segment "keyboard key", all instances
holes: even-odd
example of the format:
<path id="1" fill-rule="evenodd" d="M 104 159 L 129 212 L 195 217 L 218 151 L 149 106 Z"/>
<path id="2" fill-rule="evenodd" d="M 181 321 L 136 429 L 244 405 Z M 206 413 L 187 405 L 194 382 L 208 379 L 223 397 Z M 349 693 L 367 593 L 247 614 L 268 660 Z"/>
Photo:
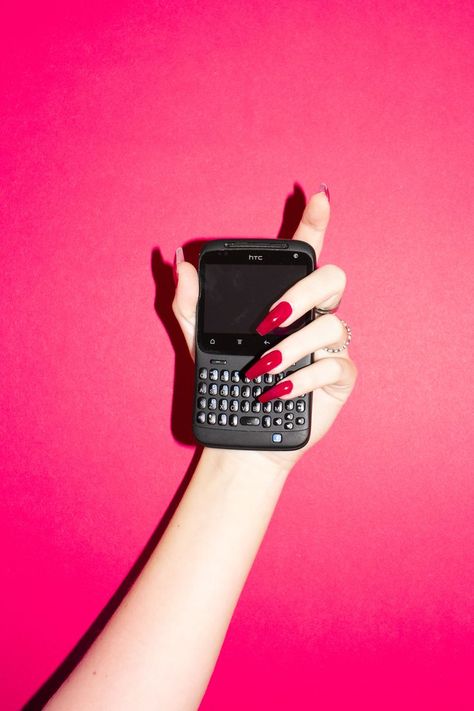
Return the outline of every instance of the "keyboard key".
<path id="1" fill-rule="evenodd" d="M 209 375 L 210 379 L 214 381 L 218 380 L 219 373 L 217 369 L 212 369 L 211 371 L 210 369 Z"/>
<path id="2" fill-rule="evenodd" d="M 299 412 L 304 412 L 306 408 L 306 404 L 304 400 L 297 400 L 296 403 L 296 411 Z"/>
<path id="3" fill-rule="evenodd" d="M 281 417 L 278 417 L 273 419 L 273 424 L 276 426 L 281 426 L 283 423 L 283 421 Z"/>
<path id="4" fill-rule="evenodd" d="M 231 375 L 231 379 L 233 383 L 238 383 L 240 380 L 240 375 L 239 371 L 232 371 Z"/>
<path id="5" fill-rule="evenodd" d="M 230 378 L 230 374 L 228 370 L 222 370 L 221 373 L 220 377 L 223 382 L 228 382 Z"/>
<path id="6" fill-rule="evenodd" d="M 219 402 L 219 410 L 222 411 L 227 411 L 228 407 L 228 401 L 225 399 L 220 399 Z"/>
<path id="7" fill-rule="evenodd" d="M 246 385 L 241 387 L 241 395 L 243 398 L 247 398 L 250 397 L 251 393 L 251 391 L 250 386 Z"/>
<path id="8" fill-rule="evenodd" d="M 294 418 L 294 414 L 291 412 L 285 414 L 285 420 L 288 421 L 292 421 Z"/>
<path id="9" fill-rule="evenodd" d="M 251 405 L 252 412 L 257 413 L 259 413 L 261 410 L 261 404 L 259 401 L 256 401 L 252 402 L 252 407 Z"/>
<path id="10" fill-rule="evenodd" d="M 229 420 L 229 424 L 234 427 L 237 426 L 238 422 L 238 418 L 237 415 L 230 415 Z"/>
<path id="11" fill-rule="evenodd" d="M 245 400 L 241 402 L 241 411 L 245 413 L 248 413 L 250 410 L 250 402 L 247 400 Z"/>
<path id="12" fill-rule="evenodd" d="M 199 382 L 198 387 L 198 392 L 200 395 L 204 395 L 207 394 L 207 384 L 204 382 Z"/>
<path id="13" fill-rule="evenodd" d="M 218 424 L 222 426 L 225 426 L 227 423 L 227 415 L 223 413 L 220 413 L 218 417 Z"/>
<path id="14" fill-rule="evenodd" d="M 216 424 L 217 418 L 215 413 L 209 413 L 207 419 L 208 423 L 214 425 L 212 424 Z"/>
<path id="15" fill-rule="evenodd" d="M 263 412 L 268 413 L 270 413 L 272 409 L 272 403 L 273 402 L 269 401 L 265 403 L 263 403 L 262 408 Z"/>
<path id="16" fill-rule="evenodd" d="M 205 413 L 201 411 L 202 412 L 198 412 L 196 418 L 198 423 L 203 424 L 205 423 L 206 419 Z"/>
<path id="17" fill-rule="evenodd" d="M 272 436 L 272 442 L 277 443 L 281 443 L 282 441 L 282 434 L 280 433 L 273 433 Z"/>
<path id="18" fill-rule="evenodd" d="M 206 408 L 206 399 L 203 397 L 202 397 L 198 399 L 197 404 L 198 408 L 201 410 Z"/>
<path id="19" fill-rule="evenodd" d="M 238 400 L 234 399 L 230 401 L 230 408 L 229 406 L 230 411 L 235 412 L 237 412 L 239 408 L 239 404 Z"/>
<path id="20" fill-rule="evenodd" d="M 264 382 L 267 384 L 272 384 L 273 382 L 274 377 L 272 374 L 268 374 L 268 373 L 264 375 Z"/>
<path id="21" fill-rule="evenodd" d="M 271 426 L 271 418 L 268 416 L 264 416 L 262 422 L 264 428 L 267 428 Z"/>
<path id="22" fill-rule="evenodd" d="M 262 388 L 259 386 L 254 386 L 252 390 L 252 394 L 254 398 L 258 397 L 262 392 Z"/>
<path id="23" fill-rule="evenodd" d="M 292 430 L 294 426 L 293 422 L 286 422 L 284 426 L 286 430 Z"/>
<path id="24" fill-rule="evenodd" d="M 216 383 L 213 383 L 209 384 L 209 390 L 208 388 L 209 395 L 213 396 L 217 395 L 218 391 L 218 387 Z"/>
<path id="25" fill-rule="evenodd" d="M 262 381 L 262 376 L 257 376 L 257 377 L 253 379 L 253 382 L 257 384 L 260 384 Z"/>
<path id="26" fill-rule="evenodd" d="M 199 377 L 202 381 L 203 380 L 207 379 L 208 375 L 208 372 L 206 368 L 201 368 L 199 371 Z"/>
<path id="27" fill-rule="evenodd" d="M 256 417 L 249 416 L 247 417 L 241 417 L 240 420 L 240 424 L 246 426 L 259 426 L 260 424 L 260 418 Z"/>
<path id="28" fill-rule="evenodd" d="M 274 403 L 274 412 L 279 413 L 281 413 L 283 410 L 283 402 L 280 400 L 276 400 Z"/>
<path id="29" fill-rule="evenodd" d="M 284 379 L 285 375 L 285 374 L 283 371 L 282 373 L 276 374 L 275 377 L 275 383 L 277 383 L 283 379 Z"/>
<path id="30" fill-rule="evenodd" d="M 285 409 L 288 411 L 290 411 L 294 409 L 294 401 L 292 400 L 287 400 L 285 403 Z"/>
<path id="31" fill-rule="evenodd" d="M 250 379 L 245 376 L 242 378 L 243 382 L 247 384 L 251 382 Z"/>
<path id="32" fill-rule="evenodd" d="M 237 385 L 232 385 L 230 389 L 230 396 L 234 398 L 239 397 L 239 386 Z"/>
<path id="33" fill-rule="evenodd" d="M 229 386 L 225 384 L 222 384 L 219 389 L 219 395 L 223 397 L 227 397 L 229 394 Z"/>
<path id="34" fill-rule="evenodd" d="M 217 408 L 217 402 L 216 398 L 209 398 L 208 402 L 208 406 L 209 410 L 216 410 Z"/>
<path id="35" fill-rule="evenodd" d="M 301 425 L 300 426 L 305 424 L 305 418 L 301 417 L 297 417 L 295 421 L 297 425 Z"/>

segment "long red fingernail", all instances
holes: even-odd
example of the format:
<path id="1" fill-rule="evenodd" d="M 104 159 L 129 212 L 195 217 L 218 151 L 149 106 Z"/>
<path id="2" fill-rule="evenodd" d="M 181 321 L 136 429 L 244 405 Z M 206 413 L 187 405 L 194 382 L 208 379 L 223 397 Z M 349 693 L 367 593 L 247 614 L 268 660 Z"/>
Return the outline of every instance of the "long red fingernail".
<path id="1" fill-rule="evenodd" d="M 179 246 L 176 250 L 173 265 L 173 273 L 175 285 L 176 286 L 178 282 L 178 272 L 177 268 L 178 264 L 184 261 L 184 256 L 183 249 Z"/>
<path id="2" fill-rule="evenodd" d="M 271 370 L 281 364 L 282 360 L 282 355 L 280 350 L 273 350 L 263 356 L 254 364 L 249 368 L 245 374 L 247 378 L 252 379 L 269 372 Z"/>
<path id="3" fill-rule="evenodd" d="M 281 324 L 283 322 L 292 314 L 292 308 L 289 302 L 283 301 L 273 308 L 258 325 L 255 330 L 261 335 L 265 335 Z"/>
<path id="4" fill-rule="evenodd" d="M 270 400 L 289 394 L 293 388 L 293 383 L 289 380 L 278 382 L 275 386 L 265 391 L 257 398 L 260 402 L 264 403 Z"/>
<path id="5" fill-rule="evenodd" d="M 328 202 L 330 202 L 330 195 L 328 187 L 325 183 L 321 183 L 317 192 L 324 192 L 327 198 Z"/>

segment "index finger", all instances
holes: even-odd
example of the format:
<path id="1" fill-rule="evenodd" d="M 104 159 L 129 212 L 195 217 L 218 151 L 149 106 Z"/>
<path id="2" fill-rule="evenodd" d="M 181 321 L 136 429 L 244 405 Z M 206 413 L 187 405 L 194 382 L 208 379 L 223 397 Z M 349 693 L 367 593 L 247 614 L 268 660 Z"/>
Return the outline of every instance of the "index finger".
<path id="1" fill-rule="evenodd" d="M 322 250 L 325 234 L 330 217 L 329 192 L 327 185 L 322 182 L 317 192 L 311 196 L 304 210 L 300 223 L 293 236 L 294 239 L 305 241 L 313 247 L 318 261 Z"/>

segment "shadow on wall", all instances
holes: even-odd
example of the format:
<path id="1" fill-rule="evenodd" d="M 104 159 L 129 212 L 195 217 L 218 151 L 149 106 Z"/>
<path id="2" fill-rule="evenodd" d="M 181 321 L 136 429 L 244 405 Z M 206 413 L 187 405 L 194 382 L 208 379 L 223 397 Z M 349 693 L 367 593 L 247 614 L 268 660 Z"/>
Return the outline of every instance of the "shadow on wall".
<path id="1" fill-rule="evenodd" d="M 163 261 L 160 250 L 156 247 L 151 253 L 151 268 L 155 286 L 154 308 L 165 329 L 176 353 L 174 380 L 174 389 L 171 420 L 171 427 L 173 435 L 177 441 L 187 444 L 196 444 L 192 434 L 192 412 L 194 381 L 194 373 L 192 361 L 185 341 L 172 310 L 172 303 L 175 291 L 172 265 Z M 23 707 L 23 711 L 39 711 L 55 693 L 77 665 L 109 620 L 139 575 L 162 536 L 178 505 L 188 485 L 202 452 L 202 447 L 197 446 L 187 471 L 164 515 L 128 574 L 119 587 L 79 641 L 57 669 Z M 300 221 L 306 202 L 304 193 L 299 184 L 295 183 L 292 194 L 287 197 L 284 208 L 281 225 L 277 235 L 277 239 L 291 239 Z M 184 247 L 185 258 L 196 266 L 200 250 L 206 239 L 202 238 L 187 242 Z M 233 235 L 224 235 L 230 239 Z M 58 626 L 62 622 L 58 618 Z"/>

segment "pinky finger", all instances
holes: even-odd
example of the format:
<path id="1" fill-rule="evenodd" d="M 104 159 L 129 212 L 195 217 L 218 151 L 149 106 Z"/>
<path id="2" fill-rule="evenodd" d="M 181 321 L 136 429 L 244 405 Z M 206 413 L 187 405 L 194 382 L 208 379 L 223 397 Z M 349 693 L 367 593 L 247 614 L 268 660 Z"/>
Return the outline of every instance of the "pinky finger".
<path id="1" fill-rule="evenodd" d="M 262 402 L 266 402 L 275 398 L 286 399 L 297 397 L 317 389 L 321 389 L 341 405 L 347 400 L 354 386 L 357 375 L 357 370 L 353 361 L 348 358 L 327 357 L 295 372 L 261 394 L 258 399 Z"/>

